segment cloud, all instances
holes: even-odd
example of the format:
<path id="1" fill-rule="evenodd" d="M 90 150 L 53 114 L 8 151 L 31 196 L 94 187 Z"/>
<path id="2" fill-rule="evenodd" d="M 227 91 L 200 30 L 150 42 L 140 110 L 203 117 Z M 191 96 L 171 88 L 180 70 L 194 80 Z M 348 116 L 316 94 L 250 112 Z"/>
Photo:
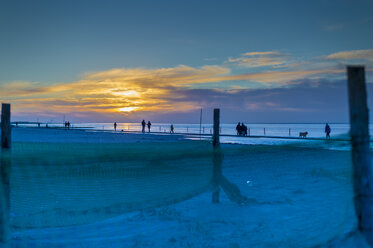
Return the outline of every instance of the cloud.
<path id="1" fill-rule="evenodd" d="M 248 52 L 241 54 L 244 56 L 280 56 L 281 54 L 277 51 L 266 51 L 264 52 Z"/>
<path id="2" fill-rule="evenodd" d="M 48 92 L 48 88 L 39 86 L 40 85 L 36 82 L 16 81 L 14 81 L 4 85 L 0 85 L 0 98 L 10 97 L 15 96 L 20 97 L 33 95 Z"/>
<path id="3" fill-rule="evenodd" d="M 373 49 L 368 49 L 364 50 L 358 50 L 344 51 L 331 54 L 326 57 L 327 59 L 334 60 L 369 60 L 373 61 Z"/>
<path id="4" fill-rule="evenodd" d="M 235 70 L 235 65 L 241 62 L 234 62 L 230 65 L 209 65 L 198 67 L 192 67 L 184 65 L 166 68 L 116 68 L 109 70 L 86 73 L 78 81 L 63 83 L 56 83 L 45 85 L 35 82 L 21 82 L 17 81 L 0 85 L 0 100 L 13 102 L 16 116 L 62 116 L 66 114 L 85 120 L 92 121 L 96 118 L 110 120 L 114 118 L 122 120 L 129 120 L 140 118 L 144 115 L 156 117 L 160 116 L 192 113 L 202 107 L 207 108 L 221 106 L 232 111 L 237 111 L 237 106 L 244 111 L 258 111 L 271 112 L 275 111 L 296 112 L 302 110 L 312 112 L 314 108 L 295 104 L 287 104 L 292 99 L 275 101 L 277 95 L 292 91 L 294 95 L 286 95 L 295 99 L 301 100 L 292 89 L 299 89 L 305 85 L 305 80 L 310 80 L 306 88 L 311 92 L 310 88 L 322 88 L 326 80 L 320 79 L 337 80 L 345 77 L 345 68 L 339 65 L 335 58 L 367 58 L 367 52 L 348 51 L 332 54 L 324 57 L 315 63 L 288 61 L 278 66 L 275 59 L 285 59 L 289 56 L 275 51 L 266 52 L 251 52 L 242 54 L 242 57 L 259 59 L 254 64 L 271 64 L 270 68 L 266 67 L 249 73 Z M 367 72 L 373 70 L 367 67 Z M 274 60 L 272 62 L 264 59 Z"/>
<path id="5" fill-rule="evenodd" d="M 275 71 L 270 71 L 254 73 L 243 74 L 235 75 L 223 76 L 219 79 L 226 81 L 237 81 L 244 80 L 263 83 L 265 84 L 269 83 L 277 85 L 291 85 L 293 80 L 299 79 L 303 79 L 312 76 L 316 77 L 317 76 L 329 75 L 330 76 L 343 73 L 346 70 L 330 68 L 332 69 L 324 69 L 302 70 Z"/>
<path id="6" fill-rule="evenodd" d="M 283 123 L 296 122 L 308 123 L 317 122 L 344 122 L 348 121 L 348 113 L 346 80 L 331 80 L 322 78 L 314 80 L 307 79 L 303 80 L 297 80 L 292 82 L 293 87 L 287 88 L 245 89 L 228 90 L 224 91 L 212 89 L 183 89 L 177 94 L 182 94 L 184 98 L 201 105 L 204 109 L 204 116 L 209 119 L 205 122 L 211 121 L 212 113 L 212 109 L 217 107 L 221 109 L 221 114 L 222 122 L 229 123 L 241 121 L 254 123 L 273 122 L 285 122 Z M 154 117 L 157 121 L 178 119 L 184 121 L 193 118 L 197 122 L 198 112 L 194 110 L 194 116 L 186 113 L 181 115 L 176 115 L 172 113 L 164 113 Z M 368 84 L 368 94 L 373 95 L 373 85 Z M 373 106 L 373 99 L 369 99 L 369 106 Z"/>
<path id="7" fill-rule="evenodd" d="M 231 63 L 244 67 L 258 67 L 273 66 L 277 66 L 282 65 L 286 63 L 286 55 L 280 53 L 276 51 L 266 51 L 264 52 L 248 52 L 241 54 L 241 57 L 235 58 L 229 58 L 227 62 Z"/>
<path id="8" fill-rule="evenodd" d="M 141 68 L 133 69 L 115 69 L 89 74 L 87 77 L 88 80 L 119 80 L 122 82 L 128 82 L 132 84 L 151 85 L 162 83 L 166 83 L 168 85 L 186 85 L 210 82 L 213 79 L 222 75 L 230 73 L 230 69 L 222 66 L 212 65 L 203 66 L 199 68 L 195 68 L 183 65 L 175 67 L 156 69 L 145 69 Z"/>
<path id="9" fill-rule="evenodd" d="M 218 80 L 218 78 L 229 73 L 230 69 L 219 66 L 203 66 L 199 68 L 195 68 L 182 65 L 170 68 L 150 69 L 139 68 L 131 69 L 115 69 L 87 74 L 85 74 L 81 80 L 74 82 L 57 84 L 50 86 L 42 86 L 41 84 L 28 82 L 12 82 L 1 86 L 0 98 L 15 103 L 19 112 L 35 113 L 48 112 L 52 109 L 56 114 L 85 112 L 98 113 L 113 113 L 125 115 L 131 115 L 131 110 L 152 112 L 167 111 L 175 111 L 182 112 L 189 111 L 198 107 L 195 103 L 188 101 L 170 101 L 171 97 L 175 100 L 184 98 L 183 96 L 175 94 L 175 89 L 186 87 L 197 84 Z"/>

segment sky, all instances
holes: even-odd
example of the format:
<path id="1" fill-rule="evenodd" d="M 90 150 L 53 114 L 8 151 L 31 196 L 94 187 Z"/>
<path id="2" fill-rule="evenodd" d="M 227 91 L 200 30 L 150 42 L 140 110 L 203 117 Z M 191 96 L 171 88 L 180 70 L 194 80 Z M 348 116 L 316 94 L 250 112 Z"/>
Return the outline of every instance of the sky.
<path id="1" fill-rule="evenodd" d="M 197 1 L 193 0 L 163 1 L 96 1 L 92 0 L 58 1 L 10 1 L 0 0 L 0 101 L 12 103 L 12 121 L 62 122 L 63 118 L 75 122 L 138 122 L 143 119 L 168 123 L 198 123 L 201 107 L 207 122 L 211 121 L 213 108 L 220 108 L 222 122 L 231 123 L 242 121 L 251 123 L 328 122 L 348 122 L 346 65 L 365 65 L 366 77 L 368 85 L 368 96 L 373 94 L 373 0 L 344 0 L 282 1 L 274 0 L 252 1 Z M 373 100 L 368 98 L 369 106 L 373 106 Z"/>

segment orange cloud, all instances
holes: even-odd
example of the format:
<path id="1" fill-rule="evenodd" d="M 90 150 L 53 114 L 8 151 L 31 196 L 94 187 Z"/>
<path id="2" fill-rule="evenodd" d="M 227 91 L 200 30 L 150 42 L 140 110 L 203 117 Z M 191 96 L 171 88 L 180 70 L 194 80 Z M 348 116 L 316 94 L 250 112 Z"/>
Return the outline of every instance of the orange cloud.
<path id="1" fill-rule="evenodd" d="M 373 49 L 369 49 L 365 50 L 360 50 L 344 51 L 331 54 L 326 57 L 327 59 L 340 60 L 369 60 L 373 61 Z"/>
<path id="2" fill-rule="evenodd" d="M 307 78 L 311 76 L 331 75 L 340 74 L 345 72 L 345 70 L 339 69 L 323 69 L 325 70 L 319 69 L 321 70 L 306 70 L 276 71 L 272 71 L 253 73 L 234 75 L 225 76 L 220 78 L 221 81 L 243 81 L 243 80 L 255 82 L 266 83 L 273 83 L 282 85 L 285 84 L 289 84 L 292 80 Z"/>
<path id="3" fill-rule="evenodd" d="M 214 88 L 208 85 L 219 83 L 228 86 L 220 90 L 228 93 L 232 93 L 245 87 L 237 84 L 241 82 L 254 82 L 266 88 L 271 87 L 282 87 L 286 85 L 291 85 L 294 80 L 309 78 L 317 78 L 344 75 L 346 69 L 337 69 L 329 62 L 328 66 L 307 68 L 308 64 L 302 63 L 303 69 L 297 64 L 292 65 L 282 60 L 284 55 L 271 50 L 270 52 L 253 52 L 241 54 L 248 60 L 238 59 L 232 59 L 233 64 L 240 63 L 252 64 L 252 66 L 269 65 L 273 66 L 272 70 L 268 71 L 234 74 L 231 69 L 224 66 L 212 65 L 197 68 L 181 65 L 176 67 L 152 69 L 136 68 L 113 69 L 99 72 L 87 73 L 78 81 L 66 83 L 61 83 L 45 86 L 36 82 L 11 82 L 7 84 L 0 85 L 0 100 L 14 102 L 17 111 L 31 113 L 53 112 L 57 113 L 98 113 L 130 115 L 136 112 L 187 112 L 201 107 L 199 101 L 192 100 L 181 93 L 184 90 L 198 87 Z M 330 58 L 362 57 L 361 53 L 353 55 L 345 52 L 330 55 Z M 255 56 L 256 62 L 250 61 L 248 56 Z M 275 67 L 281 64 L 285 66 Z"/>
<path id="4" fill-rule="evenodd" d="M 249 52 L 241 54 L 242 56 L 243 57 L 235 58 L 229 58 L 227 62 L 232 63 L 245 67 L 253 67 L 274 66 L 278 66 L 283 65 L 287 62 L 285 58 L 286 56 L 276 51 L 267 51 L 265 52 Z"/>
<path id="5" fill-rule="evenodd" d="M 174 95 L 174 89 L 217 80 L 221 76 L 229 73 L 230 69 L 219 66 L 204 66 L 200 68 L 195 68 L 181 65 L 173 68 L 149 69 L 136 68 L 138 69 L 116 69 L 88 74 L 85 75 L 83 79 L 76 82 L 58 84 L 51 86 L 43 86 L 37 83 L 19 82 L 12 82 L 1 86 L 0 98 L 15 103 L 18 110 L 30 113 L 36 111 L 40 112 L 52 109 L 57 113 L 76 112 L 97 112 L 129 114 L 133 111 L 179 111 L 177 112 L 189 111 L 199 107 L 194 103 L 186 101 L 182 102 L 182 96 Z M 172 97 L 178 102 L 173 102 L 164 99 Z"/>

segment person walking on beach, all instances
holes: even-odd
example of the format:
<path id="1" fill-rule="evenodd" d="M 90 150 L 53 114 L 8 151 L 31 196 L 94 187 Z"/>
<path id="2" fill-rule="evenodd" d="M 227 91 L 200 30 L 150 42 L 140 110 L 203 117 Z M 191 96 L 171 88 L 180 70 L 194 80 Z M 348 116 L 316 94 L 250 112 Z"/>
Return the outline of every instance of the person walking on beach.
<path id="1" fill-rule="evenodd" d="M 148 128 L 148 132 L 150 132 L 151 126 L 151 122 L 149 120 L 147 124 Z"/>
<path id="2" fill-rule="evenodd" d="M 245 134 L 245 129 L 246 127 L 242 121 L 240 128 L 240 135 L 244 136 Z"/>
<path id="3" fill-rule="evenodd" d="M 326 139 L 330 139 L 331 128 L 330 127 L 327 122 L 325 126 Z"/>
<path id="4" fill-rule="evenodd" d="M 115 121 L 114 123 L 114 128 L 115 132 L 117 128 L 117 123 Z"/>
<path id="5" fill-rule="evenodd" d="M 171 124 L 170 129 L 170 133 L 174 133 L 174 128 L 173 124 Z"/>
<path id="6" fill-rule="evenodd" d="M 142 125 L 142 132 L 144 133 L 145 132 L 145 128 L 146 124 L 144 119 L 141 123 Z"/>
<path id="7" fill-rule="evenodd" d="M 241 127 L 240 122 L 239 122 L 236 127 L 237 135 L 240 135 L 241 133 Z"/>
<path id="8" fill-rule="evenodd" d="M 243 136 L 247 136 L 247 126 L 243 123 L 242 122 L 241 129 L 241 133 Z"/>

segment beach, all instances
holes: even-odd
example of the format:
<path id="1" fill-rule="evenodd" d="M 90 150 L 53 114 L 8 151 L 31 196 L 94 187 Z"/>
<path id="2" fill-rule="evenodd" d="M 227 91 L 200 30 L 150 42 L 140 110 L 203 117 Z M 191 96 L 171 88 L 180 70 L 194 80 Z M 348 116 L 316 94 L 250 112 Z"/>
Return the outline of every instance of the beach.
<path id="1" fill-rule="evenodd" d="M 310 147 L 296 143 L 277 145 L 257 145 L 221 144 L 223 154 L 222 175 L 229 184 L 237 187 L 247 201 L 238 203 L 221 190 L 219 204 L 211 203 L 213 155 L 210 140 L 189 140 L 186 136 L 174 135 L 132 134 L 37 128 L 13 128 L 13 151 L 14 159 L 11 180 L 11 224 L 13 228 L 12 238 L 16 247 L 217 247 L 321 247 L 352 232 L 357 224 L 354 212 L 350 155 L 349 151 L 340 151 L 319 146 Z"/>

